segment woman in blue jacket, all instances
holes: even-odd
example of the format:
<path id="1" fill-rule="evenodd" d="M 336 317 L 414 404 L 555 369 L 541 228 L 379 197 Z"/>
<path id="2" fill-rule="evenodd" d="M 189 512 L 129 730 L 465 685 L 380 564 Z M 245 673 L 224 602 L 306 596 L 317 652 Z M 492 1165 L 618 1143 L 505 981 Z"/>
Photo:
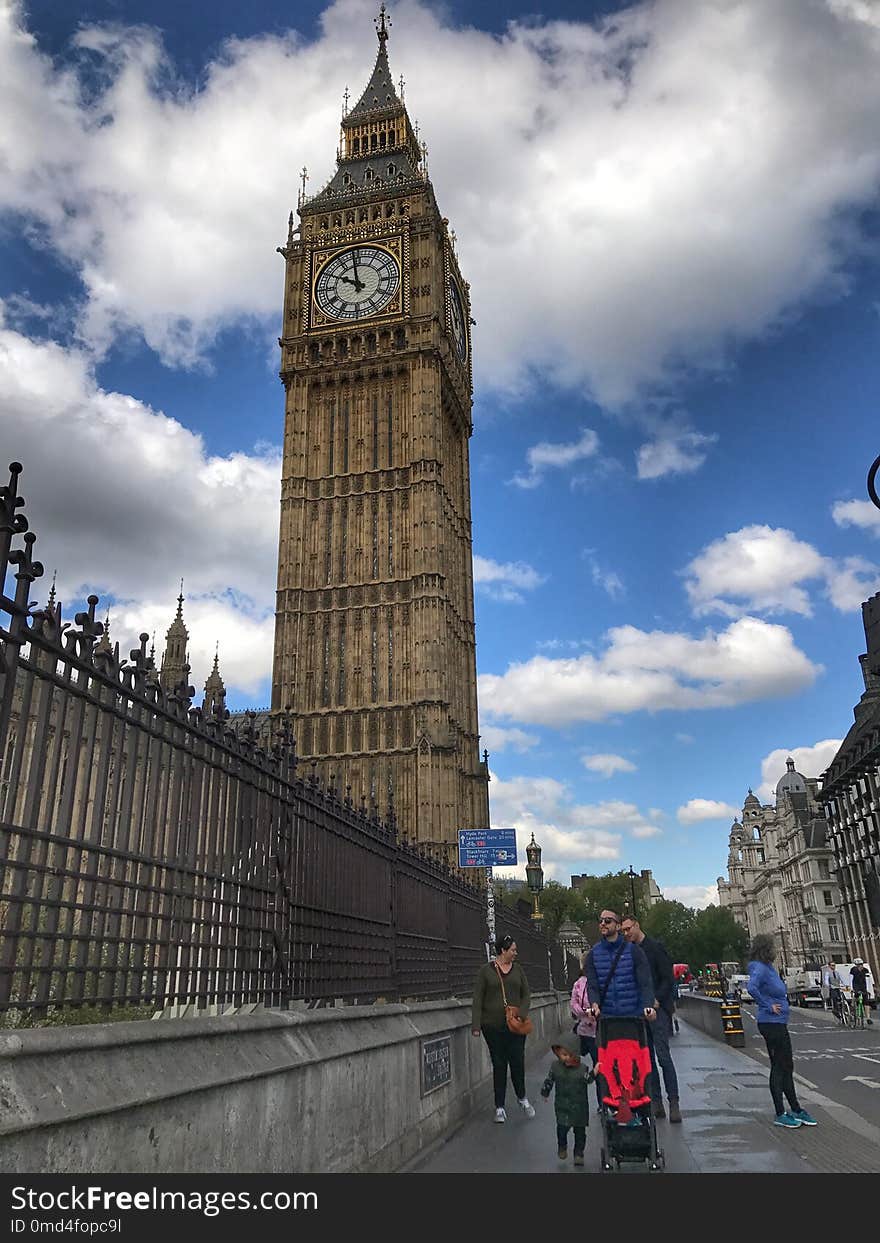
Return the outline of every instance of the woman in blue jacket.
<path id="1" fill-rule="evenodd" d="M 790 1128 L 818 1125 L 811 1115 L 801 1108 L 796 1094 L 793 1077 L 793 1052 L 787 1025 L 789 1006 L 785 983 L 772 965 L 775 955 L 773 938 L 765 933 L 754 936 L 750 952 L 748 992 L 757 1003 L 757 1026 L 765 1041 L 770 1061 L 770 1090 L 776 1112 L 775 1125 Z M 791 1110 L 786 1113 L 783 1097 L 787 1098 Z"/>

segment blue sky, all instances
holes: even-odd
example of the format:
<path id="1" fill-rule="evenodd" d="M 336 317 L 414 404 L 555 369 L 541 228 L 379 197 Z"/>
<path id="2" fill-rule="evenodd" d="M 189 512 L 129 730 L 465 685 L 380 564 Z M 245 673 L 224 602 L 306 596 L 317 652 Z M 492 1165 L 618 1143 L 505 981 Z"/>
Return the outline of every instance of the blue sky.
<path id="1" fill-rule="evenodd" d="M 880 449 L 877 413 L 880 4 L 872 0 L 659 0 L 649 5 L 425 5 L 408 1 L 392 8 L 391 64 L 427 142 L 434 191 L 455 229 L 474 312 L 475 407 L 471 459 L 481 724 L 490 755 L 493 823 L 537 833 L 548 875 L 650 866 L 666 894 L 702 904 L 725 865 L 729 821 L 751 785 L 767 800 L 789 752 L 808 776 L 827 766 L 860 694 L 861 600 L 880 588 L 880 516 L 865 500 L 865 471 Z M 142 628 L 163 637 L 182 575 L 196 683 L 206 678 L 217 641 L 233 707 L 268 702 L 283 400 L 277 376 L 283 240 L 304 164 L 314 193 L 332 173 L 342 92 L 365 84 L 374 60 L 373 5 L 352 0 L 332 4 L 0 3 L 0 448 L 24 463 L 28 514 L 67 610 L 94 588 L 111 607 L 111 632 L 125 649 Z"/>

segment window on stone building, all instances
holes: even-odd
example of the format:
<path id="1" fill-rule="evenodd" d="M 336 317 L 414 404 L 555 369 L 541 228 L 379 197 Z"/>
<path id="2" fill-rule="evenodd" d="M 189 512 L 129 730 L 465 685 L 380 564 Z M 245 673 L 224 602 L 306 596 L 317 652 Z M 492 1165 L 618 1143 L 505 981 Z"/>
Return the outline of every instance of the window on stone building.
<path id="1" fill-rule="evenodd" d="M 829 939 L 833 942 L 838 942 L 840 939 L 837 921 L 832 920 L 828 920 Z"/>
<path id="2" fill-rule="evenodd" d="M 833 901 L 832 892 L 829 890 L 823 890 L 823 901 L 825 906 L 833 906 Z"/>
<path id="3" fill-rule="evenodd" d="M 828 879 L 830 875 L 829 865 L 828 861 L 823 859 L 824 860 L 819 860 L 818 867 L 819 865 L 819 875 L 821 879 Z"/>

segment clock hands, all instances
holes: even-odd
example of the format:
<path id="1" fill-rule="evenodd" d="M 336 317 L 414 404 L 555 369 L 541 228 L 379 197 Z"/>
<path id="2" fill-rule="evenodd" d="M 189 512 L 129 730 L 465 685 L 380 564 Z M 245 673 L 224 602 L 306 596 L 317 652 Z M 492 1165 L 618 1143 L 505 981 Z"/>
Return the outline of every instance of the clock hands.
<path id="1" fill-rule="evenodd" d="M 365 283 L 360 280 L 358 275 L 357 260 L 357 252 L 356 249 L 351 252 L 353 279 L 347 276 L 340 276 L 339 281 L 351 284 L 357 293 L 365 288 Z"/>

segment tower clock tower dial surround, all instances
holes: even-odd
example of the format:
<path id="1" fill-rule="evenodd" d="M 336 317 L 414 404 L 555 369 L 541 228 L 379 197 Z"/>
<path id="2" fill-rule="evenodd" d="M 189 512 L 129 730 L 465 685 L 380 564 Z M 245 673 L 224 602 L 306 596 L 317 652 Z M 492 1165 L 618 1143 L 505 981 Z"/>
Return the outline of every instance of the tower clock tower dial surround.
<path id="1" fill-rule="evenodd" d="M 392 810 L 400 832 L 455 862 L 458 829 L 488 827 L 488 769 L 480 755 L 477 713 L 469 459 L 472 399 L 469 288 L 461 273 L 447 222 L 439 212 L 421 147 L 389 70 L 385 21 L 381 22 L 376 66 L 358 103 L 343 115 L 337 170 L 317 196 L 300 199 L 298 229 L 291 220 L 284 256 L 286 272 L 280 372 L 285 390 L 285 421 L 272 708 L 295 713 L 298 753 L 357 802 L 363 795 L 385 817 Z"/>

